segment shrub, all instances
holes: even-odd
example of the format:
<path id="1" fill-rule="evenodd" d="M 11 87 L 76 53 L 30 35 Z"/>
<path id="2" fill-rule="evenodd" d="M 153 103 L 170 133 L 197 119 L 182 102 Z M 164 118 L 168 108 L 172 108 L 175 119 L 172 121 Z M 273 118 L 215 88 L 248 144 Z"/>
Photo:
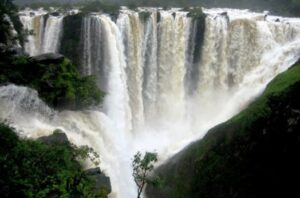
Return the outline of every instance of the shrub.
<path id="1" fill-rule="evenodd" d="M 28 57 L 13 57 L 10 64 L 4 63 L 2 66 L 0 62 L 0 83 L 15 83 L 13 84 L 28 86 L 38 91 L 40 97 L 51 106 L 57 108 L 65 108 L 74 110 L 86 108 L 90 106 L 97 105 L 100 103 L 104 94 L 97 87 L 94 77 L 90 76 L 81 77 L 76 67 L 69 60 L 64 58 L 61 62 L 54 62 L 51 60 L 47 63 L 38 62 Z"/>
<path id="2" fill-rule="evenodd" d="M 0 191 L 1 197 L 84 197 L 95 198 L 106 197 L 107 194 L 103 193 L 100 195 L 93 191 L 94 181 L 90 180 L 82 169 L 80 163 L 75 159 L 78 157 L 86 157 L 91 149 L 84 149 L 75 147 L 69 144 L 47 144 L 37 141 L 22 139 L 18 138 L 13 129 L 0 123 L 0 175 Z"/>

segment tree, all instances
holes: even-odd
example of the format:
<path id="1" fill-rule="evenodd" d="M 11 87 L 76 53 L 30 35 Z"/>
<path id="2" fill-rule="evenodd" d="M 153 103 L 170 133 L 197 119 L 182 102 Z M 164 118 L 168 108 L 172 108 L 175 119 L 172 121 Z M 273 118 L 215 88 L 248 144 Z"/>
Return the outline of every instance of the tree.
<path id="1" fill-rule="evenodd" d="M 139 152 L 137 152 L 134 156 L 133 163 L 132 161 L 133 170 L 133 174 L 134 180 L 138 188 L 138 193 L 137 198 L 140 198 L 144 187 L 145 187 L 145 184 L 155 184 L 158 180 L 158 178 L 152 178 L 150 175 L 150 174 L 154 168 L 154 163 L 157 162 L 157 153 L 146 152 L 144 156 L 142 158 L 142 154 Z"/>
<path id="2" fill-rule="evenodd" d="M 22 44 L 26 36 L 25 32 L 23 30 L 23 26 L 19 18 L 18 11 L 18 7 L 13 4 L 13 0 L 1 0 L 0 3 L 0 43 L 1 43 L 9 47 L 11 47 L 16 44 L 17 40 L 18 41 Z M 17 31 L 17 35 L 13 33 L 13 29 Z"/>
<path id="3" fill-rule="evenodd" d="M 64 142 L 60 143 L 60 131 L 56 130 L 51 136 L 37 140 L 23 139 L 18 137 L 15 130 L 0 122 L 0 194 L 2 198 L 15 197 L 52 197 L 77 198 L 81 197 L 88 198 L 107 198 L 107 193 L 105 188 L 97 189 L 95 187 L 97 181 L 89 176 L 84 170 L 80 162 L 89 159 L 96 165 L 99 163 L 99 155 L 91 148 L 87 146 L 82 146 L 78 147 L 68 142 Z"/>

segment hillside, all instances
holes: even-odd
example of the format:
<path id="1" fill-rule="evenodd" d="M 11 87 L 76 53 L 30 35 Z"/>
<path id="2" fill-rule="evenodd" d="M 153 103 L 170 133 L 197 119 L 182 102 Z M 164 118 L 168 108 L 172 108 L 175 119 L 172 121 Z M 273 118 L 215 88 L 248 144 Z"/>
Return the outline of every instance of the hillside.
<path id="1" fill-rule="evenodd" d="M 284 73 L 276 77 L 267 87 L 263 95 L 258 98 L 246 109 L 239 114 L 228 121 L 211 129 L 203 139 L 195 142 L 157 169 L 156 173 L 160 176 L 164 183 L 162 189 L 150 187 L 146 188 L 147 197 L 155 197 L 182 198 L 186 197 L 217 198 L 223 198 L 227 197 L 238 198 L 279 197 L 299 197 L 299 193 L 296 182 L 300 175 L 300 161 L 296 159 L 300 153 L 300 64 L 294 66 Z"/>

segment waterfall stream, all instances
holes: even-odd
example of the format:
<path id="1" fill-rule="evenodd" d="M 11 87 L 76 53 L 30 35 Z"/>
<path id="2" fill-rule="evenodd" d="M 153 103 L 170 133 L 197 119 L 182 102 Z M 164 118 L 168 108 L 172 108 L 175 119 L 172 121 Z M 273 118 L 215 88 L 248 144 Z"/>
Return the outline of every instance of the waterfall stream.
<path id="1" fill-rule="evenodd" d="M 87 75 L 92 74 L 97 76 L 98 84 L 106 93 L 102 108 L 85 111 L 67 111 L 57 112 L 49 108 L 38 97 L 36 92 L 28 88 L 9 85 L 0 87 L 0 119 L 8 122 L 18 130 L 21 136 L 34 138 L 50 134 L 58 128 L 66 132 L 70 140 L 75 144 L 92 146 L 101 156 L 101 168 L 111 179 L 113 191 L 109 197 L 131 198 L 136 196 L 136 191 L 132 176 L 131 160 L 137 151 L 157 151 L 160 164 L 193 141 L 202 137 L 212 127 L 228 119 L 237 113 L 263 91 L 268 82 L 278 74 L 289 68 L 300 56 L 300 19 L 276 17 L 242 10 L 218 9 L 205 9 L 206 15 L 203 45 L 200 50 L 195 50 L 200 29 L 196 21 L 188 17 L 186 12 L 173 9 L 168 11 L 148 8 L 149 16 L 145 19 L 140 17 L 138 12 L 123 9 L 115 22 L 106 14 L 94 14 L 85 16 L 82 25 L 82 59 L 83 74 Z M 46 17 L 46 13 L 42 11 L 23 12 L 20 18 L 26 28 L 33 29 L 35 34 L 29 37 L 24 49 L 31 55 L 48 52 L 59 52 L 60 40 L 63 30 L 63 15 Z"/>

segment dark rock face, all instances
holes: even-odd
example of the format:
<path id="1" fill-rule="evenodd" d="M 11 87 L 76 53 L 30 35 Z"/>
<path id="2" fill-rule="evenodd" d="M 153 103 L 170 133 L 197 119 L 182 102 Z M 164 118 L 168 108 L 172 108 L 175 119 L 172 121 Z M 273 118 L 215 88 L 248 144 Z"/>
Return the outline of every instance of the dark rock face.
<path id="1" fill-rule="evenodd" d="M 53 12 L 49 14 L 52 16 L 60 16 L 60 13 L 58 12 Z"/>
<path id="2" fill-rule="evenodd" d="M 102 174 L 102 173 L 99 167 L 95 168 L 93 168 L 85 170 L 86 175 L 93 175 Z"/>
<path id="3" fill-rule="evenodd" d="M 99 167 L 95 168 L 92 168 L 85 171 L 86 175 L 93 180 L 96 181 L 95 188 L 96 193 L 102 189 L 106 189 L 108 193 L 110 193 L 112 189 L 111 186 L 110 178 L 108 177 L 103 173 L 101 171 Z"/>
<path id="4" fill-rule="evenodd" d="M 69 15 L 63 18 L 63 30 L 62 34 L 60 50 L 59 52 L 63 54 L 69 59 L 77 66 L 79 70 L 82 70 L 81 66 L 82 62 L 81 59 L 83 51 L 82 40 L 81 41 L 83 18 L 84 18 L 82 14 L 78 14 L 74 15 Z"/>
<path id="5" fill-rule="evenodd" d="M 227 12 L 223 12 L 219 14 L 222 16 L 228 16 L 228 13 Z"/>
<path id="6" fill-rule="evenodd" d="M 223 12 L 221 13 L 220 14 L 220 15 L 226 18 L 228 24 L 230 21 L 230 19 L 227 12 Z"/>
<path id="7" fill-rule="evenodd" d="M 300 197 L 299 187 L 297 181 L 300 177 L 300 161 L 297 159 L 300 155 L 300 65 L 296 65 L 283 74 L 278 76 L 270 83 L 262 96 L 258 98 L 246 109 L 239 114 L 228 121 L 210 130 L 204 138 L 190 145 L 185 149 L 156 170 L 156 174 L 160 176 L 164 183 L 163 188 L 155 188 L 147 185 L 146 192 L 148 198 L 158 198 L 162 197 L 173 198 L 191 198 L 195 197 L 208 198 L 250 198 L 273 197 Z"/>
<path id="8" fill-rule="evenodd" d="M 43 54 L 36 56 L 32 57 L 32 59 L 35 63 L 36 62 L 43 64 L 58 64 L 63 62 L 64 58 L 64 56 L 60 54 L 52 53 L 45 53 L 47 54 Z"/>
<path id="9" fill-rule="evenodd" d="M 58 130 L 55 130 L 53 134 L 51 135 L 38 138 L 38 140 L 46 144 L 52 145 L 59 144 L 70 144 L 70 143 L 65 133 L 64 133 L 60 130 L 56 129 Z"/>

